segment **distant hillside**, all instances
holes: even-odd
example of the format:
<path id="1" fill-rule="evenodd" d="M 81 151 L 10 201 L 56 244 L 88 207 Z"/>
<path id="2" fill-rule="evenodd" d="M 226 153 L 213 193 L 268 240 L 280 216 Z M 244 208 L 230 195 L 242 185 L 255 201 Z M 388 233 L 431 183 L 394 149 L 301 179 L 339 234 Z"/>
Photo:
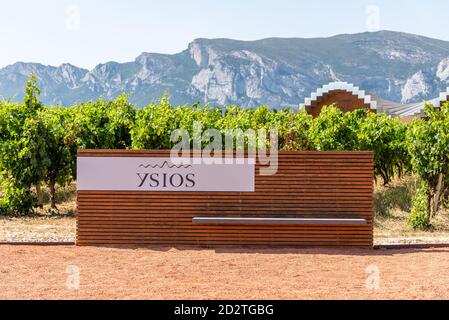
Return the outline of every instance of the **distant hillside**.
<path id="1" fill-rule="evenodd" d="M 198 39 L 192 42 L 185 51 L 174 55 L 143 53 L 132 62 L 126 63 L 109 62 L 99 65 L 90 71 L 68 64 L 55 67 L 32 63 L 17 62 L 0 70 L 0 97 L 22 99 L 24 83 L 30 73 L 36 73 L 42 88 L 42 100 L 49 105 L 59 103 L 66 105 L 102 97 L 110 100 L 122 92 L 131 93 L 131 100 L 140 106 L 160 97 L 167 89 L 175 104 L 190 104 L 198 101 L 216 104 L 234 103 L 247 108 L 265 104 L 275 107 L 297 106 L 318 87 L 329 82 L 338 80 L 351 82 L 382 98 L 395 101 L 414 102 L 437 97 L 449 84 L 449 42 L 442 41 L 404 33 L 381 31 L 382 32 L 335 36 L 328 38 L 306 39 L 293 38 L 289 39 L 273 38 L 254 41 L 241 41 L 225 39 Z"/>

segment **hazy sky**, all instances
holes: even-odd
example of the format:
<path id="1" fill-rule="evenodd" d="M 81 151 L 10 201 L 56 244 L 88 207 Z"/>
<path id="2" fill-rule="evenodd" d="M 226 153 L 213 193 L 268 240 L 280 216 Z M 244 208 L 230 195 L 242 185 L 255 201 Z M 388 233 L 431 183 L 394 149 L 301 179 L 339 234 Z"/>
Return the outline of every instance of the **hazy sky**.
<path id="1" fill-rule="evenodd" d="M 323 37 L 343 33 L 355 33 L 380 29 L 409 32 L 449 41 L 449 0 L 342 0 L 338 1 L 324 0 L 119 0 L 16 0 L 12 1 L 0 0 L 0 67 L 19 61 L 57 65 L 66 62 L 90 69 L 99 63 L 110 61 L 132 61 L 142 52 L 176 53 L 182 51 L 194 38 L 228 38 L 250 40 L 272 37 Z"/>

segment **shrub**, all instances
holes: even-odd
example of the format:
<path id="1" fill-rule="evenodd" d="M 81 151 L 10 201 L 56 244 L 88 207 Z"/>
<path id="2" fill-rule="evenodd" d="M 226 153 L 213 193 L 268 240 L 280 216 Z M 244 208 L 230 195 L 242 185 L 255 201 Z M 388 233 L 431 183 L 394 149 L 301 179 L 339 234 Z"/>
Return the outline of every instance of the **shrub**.
<path id="1" fill-rule="evenodd" d="M 449 154 L 448 150 L 449 142 L 449 104 L 447 103 L 437 110 L 431 105 L 426 105 L 425 111 L 428 117 L 428 121 L 419 119 L 414 121 L 409 127 L 407 133 L 408 150 L 411 157 L 411 161 L 414 171 L 427 184 L 427 207 L 430 217 L 434 216 L 440 207 L 442 196 L 444 192 L 444 181 L 449 172 Z"/>
<path id="2" fill-rule="evenodd" d="M 1 205 L 3 213 L 25 214 L 32 212 L 35 206 L 38 205 L 37 196 L 31 190 L 34 185 L 39 191 L 41 181 L 44 179 L 49 160 L 47 152 L 47 133 L 45 125 L 39 120 L 38 113 L 45 108 L 38 100 L 40 92 L 37 86 L 36 78 L 32 76 L 26 85 L 24 104 L 14 104 L 6 102 L 2 102 L 0 108 L 0 166 L 1 184 L 3 191 L 3 197 L 1 200 Z"/>
<path id="3" fill-rule="evenodd" d="M 15 213 L 29 213 L 40 203 L 40 187 L 43 182 L 49 185 L 52 208 L 56 207 L 55 186 L 69 183 L 76 177 L 76 149 L 171 149 L 175 143 L 170 140 L 172 131 L 183 128 L 189 133 L 191 145 L 196 134 L 194 123 L 201 122 L 202 130 L 217 129 L 223 135 L 230 130 L 240 129 L 241 133 L 235 133 L 235 139 L 243 139 L 244 145 L 248 148 L 249 139 L 243 132 L 250 128 L 255 131 L 277 129 L 279 136 L 279 149 L 286 150 L 358 151 L 375 151 L 375 174 L 382 177 L 384 184 L 389 184 L 395 175 L 401 176 L 411 169 L 428 185 L 427 199 L 428 211 L 433 198 L 433 208 L 437 208 L 444 193 L 444 181 L 449 178 L 449 104 L 436 111 L 428 105 L 426 111 L 430 121 L 416 120 L 412 125 L 406 125 L 385 115 L 372 113 L 366 110 L 358 110 L 347 113 L 332 106 L 324 108 L 315 120 L 304 111 L 296 113 L 289 109 L 276 111 L 264 106 L 254 109 L 244 109 L 237 106 L 212 107 L 195 104 L 191 106 L 173 106 L 166 97 L 137 111 L 124 93 L 112 101 L 96 100 L 66 108 L 60 107 L 45 108 L 39 100 L 39 90 L 35 77 L 31 77 L 26 86 L 24 103 L 0 102 L 0 177 L 3 193 L 0 205 L 2 212 Z M 380 204 L 391 202 L 392 193 L 378 199 Z M 202 141 L 204 147 L 211 141 Z M 381 214 L 387 214 L 388 209 L 383 210 Z"/>
<path id="4" fill-rule="evenodd" d="M 401 176 L 406 172 L 410 171 L 410 163 L 406 141 L 406 125 L 402 123 L 397 119 L 393 119 L 384 114 L 368 113 L 364 119 L 360 122 L 358 130 L 358 141 L 360 150 L 374 151 L 375 175 L 382 177 L 384 185 L 389 184 L 395 175 Z"/>
<path id="5" fill-rule="evenodd" d="M 73 121 L 76 131 L 77 146 L 81 149 L 127 149 L 131 147 L 131 129 L 134 125 L 136 111 L 134 106 L 129 103 L 126 95 L 121 95 L 112 101 L 105 101 L 101 98 L 95 101 L 87 102 L 77 106 L 70 108 L 73 117 Z"/>
<path id="6" fill-rule="evenodd" d="M 410 216 L 409 223 L 413 229 L 418 230 L 428 230 L 432 228 L 430 221 L 430 213 L 429 215 L 427 200 L 428 186 L 426 182 L 423 180 L 415 195 L 412 201 L 412 207 Z"/>
<path id="7" fill-rule="evenodd" d="M 57 209 L 56 204 L 56 182 L 63 187 L 75 179 L 77 146 L 76 143 L 76 128 L 74 125 L 73 113 L 69 108 L 57 107 L 49 108 L 38 114 L 41 121 L 46 128 L 45 133 L 46 149 L 49 162 L 46 169 L 45 180 L 50 191 L 50 199 L 51 209 Z"/>
<path id="8" fill-rule="evenodd" d="M 288 128 L 283 135 L 284 141 L 279 144 L 284 150 L 295 151 L 305 151 L 312 150 L 313 148 L 312 142 L 309 137 L 308 132 L 313 121 L 312 116 L 308 114 L 305 109 L 297 114 L 294 114 L 291 121 L 286 123 L 283 125 L 288 126 Z"/>
<path id="9" fill-rule="evenodd" d="M 342 111 L 334 106 L 329 106 L 323 108 L 319 116 L 313 120 L 308 131 L 308 137 L 311 142 L 314 149 L 322 151 L 354 151 L 359 149 L 359 143 L 357 135 L 359 126 L 361 119 L 365 117 L 366 111 L 364 110 L 358 110 L 351 113 L 346 113 Z"/>

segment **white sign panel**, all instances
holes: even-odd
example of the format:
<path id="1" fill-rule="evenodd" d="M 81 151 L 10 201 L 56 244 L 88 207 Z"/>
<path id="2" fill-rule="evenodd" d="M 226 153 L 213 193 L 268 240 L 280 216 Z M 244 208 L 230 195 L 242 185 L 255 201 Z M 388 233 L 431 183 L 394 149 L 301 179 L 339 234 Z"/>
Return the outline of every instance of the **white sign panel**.
<path id="1" fill-rule="evenodd" d="M 155 191 L 201 192 L 255 192 L 255 159 L 234 159 L 233 164 L 226 164 L 223 159 L 223 164 L 206 162 L 199 159 L 189 159 L 177 158 L 175 164 L 168 158 L 118 157 L 77 157 L 77 188 L 81 191 Z"/>

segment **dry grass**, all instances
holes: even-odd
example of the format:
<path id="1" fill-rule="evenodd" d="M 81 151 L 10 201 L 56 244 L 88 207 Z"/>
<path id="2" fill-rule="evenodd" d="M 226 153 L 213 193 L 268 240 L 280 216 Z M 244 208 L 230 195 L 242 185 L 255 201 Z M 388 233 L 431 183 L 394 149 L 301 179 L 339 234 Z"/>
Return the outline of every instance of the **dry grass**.
<path id="1" fill-rule="evenodd" d="M 71 217 L 75 217 L 76 211 L 76 183 L 72 183 L 67 186 L 57 186 L 56 192 L 57 206 L 58 210 L 56 211 L 51 209 L 50 204 L 50 196 L 47 188 L 43 188 L 43 208 L 39 208 L 35 211 L 37 216 L 56 216 Z"/>
<path id="2" fill-rule="evenodd" d="M 412 198 L 418 186 L 418 181 L 416 177 L 410 176 L 403 179 L 394 181 L 390 186 L 386 187 L 380 185 L 376 185 L 375 192 L 375 200 L 374 204 L 375 214 L 374 236 L 377 242 L 381 243 L 390 242 L 404 243 L 405 242 L 417 243 L 424 242 L 449 242 L 449 210 L 444 208 L 438 214 L 432 221 L 434 229 L 430 231 L 418 231 L 411 228 L 408 223 L 411 207 Z"/>
<path id="3" fill-rule="evenodd" d="M 71 242 L 75 241 L 76 225 L 75 221 L 76 207 L 76 185 L 72 184 L 65 187 L 58 187 L 56 197 L 59 203 L 57 211 L 50 209 L 49 194 L 47 189 L 43 189 L 43 199 L 44 203 L 43 208 L 37 209 L 35 215 L 24 217 L 10 217 L 0 216 L 0 242 Z"/>

